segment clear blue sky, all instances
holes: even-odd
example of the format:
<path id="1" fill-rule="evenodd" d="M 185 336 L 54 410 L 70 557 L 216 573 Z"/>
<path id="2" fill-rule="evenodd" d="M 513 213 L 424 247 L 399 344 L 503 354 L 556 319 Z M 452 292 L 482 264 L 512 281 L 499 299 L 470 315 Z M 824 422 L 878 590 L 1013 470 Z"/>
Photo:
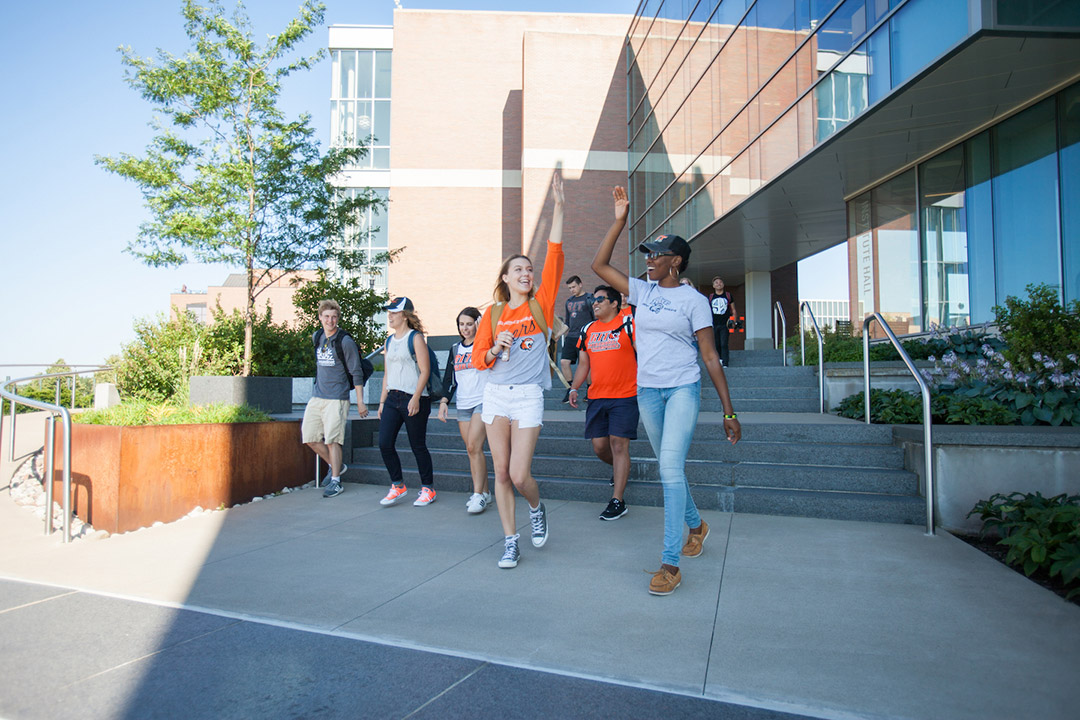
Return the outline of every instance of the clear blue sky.
<path id="1" fill-rule="evenodd" d="M 99 3 L 64 0 L 50 3 L 8 3 L 0 36 L 5 111 L 0 116 L 0 132 L 4 145 L 4 171 L 0 187 L 0 246 L 4 275 L 0 285 L 0 320 L 4 332 L 0 363 L 50 363 L 61 357 L 70 363 L 98 363 L 133 339 L 132 320 L 167 311 L 169 293 L 186 284 L 191 290 L 222 282 L 229 268 L 189 265 L 174 269 L 151 269 L 123 252 L 146 216 L 137 187 L 94 166 L 94 154 L 142 153 L 151 135 L 152 107 L 125 84 L 117 46 L 129 45 L 141 55 L 152 55 L 158 47 L 179 55 L 187 50 L 178 0 L 115 0 Z M 556 0 L 512 2 L 494 0 L 402 1 L 404 8 L 634 13 L 638 0 Z M 312 71 L 294 76 L 285 89 L 285 107 L 290 114 L 310 113 L 325 148 L 329 130 L 329 60 Z M 393 0 L 327 1 L 326 24 L 392 24 Z M 250 0 L 247 10 L 259 34 L 276 33 L 294 16 L 300 0 Z M 328 32 L 324 26 L 309 39 L 309 52 L 326 45 Z M 818 292 L 804 292 L 805 297 L 846 297 L 846 280 L 843 294 Z M 0 367 L 0 377 L 20 371 Z"/>

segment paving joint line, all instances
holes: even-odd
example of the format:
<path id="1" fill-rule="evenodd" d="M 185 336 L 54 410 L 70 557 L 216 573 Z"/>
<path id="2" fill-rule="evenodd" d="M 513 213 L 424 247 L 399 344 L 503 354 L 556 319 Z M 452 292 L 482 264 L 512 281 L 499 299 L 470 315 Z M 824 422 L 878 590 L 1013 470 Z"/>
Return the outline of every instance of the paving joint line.
<path id="1" fill-rule="evenodd" d="M 130 666 L 179 647 L 191 642 L 202 639 L 223 630 L 243 623 L 242 619 L 234 621 L 200 634 L 160 648 L 150 653 L 134 658 L 79 679 L 65 685 L 60 689 L 67 689 L 93 679 L 107 674 L 119 669 Z"/>
<path id="2" fill-rule="evenodd" d="M 2 610 L 0 610 L 0 615 L 11 612 L 27 608 L 61 598 L 69 596 L 74 594 L 78 594 L 79 591 L 75 590 L 71 590 L 68 592 L 62 593 L 38 600 Z"/>
<path id="3" fill-rule="evenodd" d="M 711 666 L 711 657 L 716 635 L 722 589 L 727 558 L 730 550 L 730 544 L 732 529 L 736 515 L 732 513 L 728 525 L 727 534 L 725 540 L 725 550 L 723 559 L 720 570 L 720 575 L 717 592 L 716 606 L 708 650 L 706 660 L 705 673 L 702 688 L 702 695 L 705 696 L 708 684 L 708 679 Z"/>
<path id="4" fill-rule="evenodd" d="M 483 669 L 489 666 L 490 662 L 484 661 L 484 662 L 456 681 L 447 687 L 403 717 L 402 720 L 407 720 L 415 715 L 439 699 Z"/>

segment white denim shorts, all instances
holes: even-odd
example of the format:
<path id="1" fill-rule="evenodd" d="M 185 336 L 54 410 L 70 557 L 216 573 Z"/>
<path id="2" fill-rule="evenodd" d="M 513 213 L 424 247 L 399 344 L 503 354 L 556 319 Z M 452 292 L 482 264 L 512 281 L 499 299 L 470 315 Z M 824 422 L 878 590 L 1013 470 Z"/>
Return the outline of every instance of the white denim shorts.
<path id="1" fill-rule="evenodd" d="M 511 422 L 517 420 L 519 428 L 542 427 L 544 403 L 543 388 L 537 384 L 519 384 L 507 385 L 488 382 L 484 389 L 482 417 L 485 424 L 491 424 L 497 416 L 507 417 Z"/>

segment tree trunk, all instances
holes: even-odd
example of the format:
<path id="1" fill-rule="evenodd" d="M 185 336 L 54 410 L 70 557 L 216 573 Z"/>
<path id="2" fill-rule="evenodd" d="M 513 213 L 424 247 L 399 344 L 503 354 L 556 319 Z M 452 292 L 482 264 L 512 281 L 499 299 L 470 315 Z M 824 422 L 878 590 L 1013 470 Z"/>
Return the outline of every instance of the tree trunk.
<path id="1" fill-rule="evenodd" d="M 253 259 L 249 256 L 247 267 L 247 300 L 244 315 L 244 341 L 243 362 L 241 375 L 248 378 L 251 374 L 253 339 L 254 297 Z"/>

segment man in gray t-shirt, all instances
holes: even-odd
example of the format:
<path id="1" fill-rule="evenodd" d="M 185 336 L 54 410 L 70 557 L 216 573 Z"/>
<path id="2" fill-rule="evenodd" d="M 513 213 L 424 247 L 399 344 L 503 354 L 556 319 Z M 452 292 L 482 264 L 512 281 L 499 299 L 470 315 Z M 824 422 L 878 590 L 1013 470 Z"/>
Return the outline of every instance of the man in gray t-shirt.
<path id="1" fill-rule="evenodd" d="M 355 388 L 359 415 L 366 418 L 368 411 L 363 399 L 363 373 L 360 360 L 360 352 L 353 339 L 337 327 L 341 309 L 334 300 L 323 300 L 319 306 L 319 319 L 322 330 L 315 332 L 316 378 L 312 396 L 306 407 L 302 424 L 302 440 L 330 467 L 329 478 L 324 497 L 334 497 L 343 491 L 339 478 L 347 468 L 342 461 L 343 455 L 342 448 L 349 405 L 349 392 Z"/>

